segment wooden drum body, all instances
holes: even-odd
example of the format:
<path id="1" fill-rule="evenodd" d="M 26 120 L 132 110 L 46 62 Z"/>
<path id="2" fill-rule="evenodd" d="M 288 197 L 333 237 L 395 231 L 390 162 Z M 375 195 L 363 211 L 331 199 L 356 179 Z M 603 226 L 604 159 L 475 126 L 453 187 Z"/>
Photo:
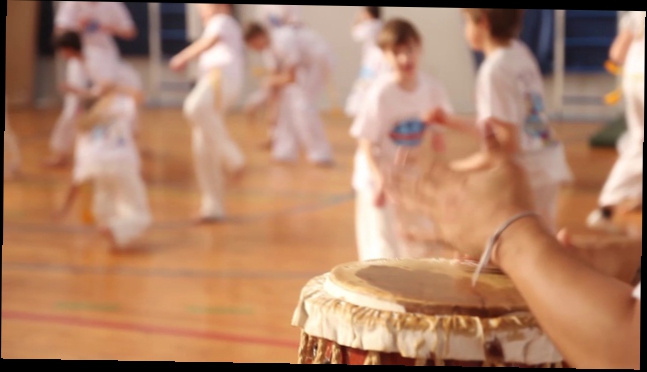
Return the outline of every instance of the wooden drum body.
<path id="1" fill-rule="evenodd" d="M 314 278 L 303 288 L 298 306 L 294 314 L 292 324 L 302 329 L 301 345 L 299 351 L 299 364 L 347 364 L 457 366 L 510 366 L 534 368 L 563 368 L 562 357 L 539 327 L 512 283 L 506 276 L 494 273 L 483 273 L 475 287 L 471 287 L 471 268 L 456 260 L 424 259 L 420 260 L 377 260 L 340 265 L 327 274 Z"/>

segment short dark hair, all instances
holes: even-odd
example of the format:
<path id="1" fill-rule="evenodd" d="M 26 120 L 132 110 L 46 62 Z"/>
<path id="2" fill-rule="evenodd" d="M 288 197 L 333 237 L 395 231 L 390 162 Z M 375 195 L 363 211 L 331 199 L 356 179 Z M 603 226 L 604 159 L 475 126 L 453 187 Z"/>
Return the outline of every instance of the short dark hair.
<path id="1" fill-rule="evenodd" d="M 245 42 L 248 42 L 255 38 L 259 36 L 266 35 L 267 35 L 267 32 L 264 26 L 257 22 L 252 22 L 246 26 L 244 33 L 244 38 Z"/>
<path id="2" fill-rule="evenodd" d="M 420 34 L 413 24 L 406 20 L 397 18 L 399 19 L 393 19 L 387 22 L 382 29 L 378 37 L 377 43 L 381 50 L 392 50 L 397 47 L 414 43 L 420 45 L 422 41 Z"/>
<path id="3" fill-rule="evenodd" d="M 365 7 L 366 12 L 371 15 L 372 18 L 375 19 L 381 19 L 381 8 L 379 7 Z"/>
<path id="4" fill-rule="evenodd" d="M 63 33 L 54 37 L 53 44 L 55 50 L 66 48 L 72 49 L 78 52 L 82 52 L 82 45 L 81 38 L 78 32 L 67 31 Z"/>
<path id="5" fill-rule="evenodd" d="M 481 22 L 484 18 L 488 20 L 490 27 L 490 33 L 493 38 L 502 41 L 508 41 L 518 37 L 522 28 L 524 13 L 524 9 L 485 9 L 467 8 L 462 10 L 475 22 Z"/>

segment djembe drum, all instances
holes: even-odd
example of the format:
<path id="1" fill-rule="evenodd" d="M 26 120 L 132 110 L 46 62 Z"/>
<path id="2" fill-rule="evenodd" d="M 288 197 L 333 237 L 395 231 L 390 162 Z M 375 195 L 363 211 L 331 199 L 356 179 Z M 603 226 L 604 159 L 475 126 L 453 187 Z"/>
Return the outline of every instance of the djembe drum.
<path id="1" fill-rule="evenodd" d="M 533 368 L 564 368 L 561 356 L 548 338 L 541 330 L 509 278 L 501 274 L 489 272 L 482 273 L 475 287 L 471 285 L 472 265 L 467 265 L 458 260 L 434 259 L 406 260 L 377 260 L 340 265 L 328 273 L 314 278 L 303 288 L 298 306 L 294 314 L 292 325 L 302 328 L 298 364 L 409 365 L 482 367 L 489 366 L 511 366 Z"/>

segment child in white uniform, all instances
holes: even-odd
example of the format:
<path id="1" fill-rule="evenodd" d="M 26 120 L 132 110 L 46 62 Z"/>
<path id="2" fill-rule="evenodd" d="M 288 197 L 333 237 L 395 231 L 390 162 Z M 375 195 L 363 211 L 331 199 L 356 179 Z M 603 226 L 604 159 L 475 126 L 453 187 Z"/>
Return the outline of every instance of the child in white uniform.
<path id="1" fill-rule="evenodd" d="M 81 35 L 76 32 L 68 31 L 56 37 L 55 42 L 55 49 L 67 61 L 76 61 L 80 66 L 85 76 L 89 77 L 89 86 L 86 88 L 81 88 L 74 86 L 64 85 L 63 90 L 67 93 L 75 96 L 81 98 L 89 96 L 96 96 L 98 90 L 102 90 L 110 86 L 118 86 L 120 90 L 125 91 L 127 94 L 124 98 L 129 108 L 134 107 L 135 111 L 128 121 L 124 123 L 132 133 L 135 139 L 138 133 L 138 118 L 136 108 L 143 103 L 144 99 L 143 86 L 140 78 L 135 69 L 130 65 L 122 61 L 100 65 L 90 63 L 88 58 L 82 48 Z"/>
<path id="2" fill-rule="evenodd" d="M 353 187 L 356 192 L 356 232 L 359 260 L 402 258 L 413 257 L 409 244 L 398 234 L 394 206 L 385 197 L 385 177 L 397 161 L 396 156 L 402 147 L 398 137 L 403 131 L 407 132 L 405 140 L 421 140 L 427 127 L 432 124 L 427 119 L 438 107 L 451 113 L 452 109 L 446 90 L 437 80 L 419 70 L 422 42 L 419 33 L 409 22 L 396 19 L 387 23 L 382 30 L 378 41 L 387 61 L 394 70 L 390 73 L 385 73 L 376 80 L 367 93 L 365 102 L 360 108 L 351 128 L 351 135 L 358 140 L 358 149 L 355 156 L 355 167 L 353 177 Z M 433 131 L 433 137 L 442 135 Z M 414 129 L 413 133 L 407 129 Z"/>
<path id="3" fill-rule="evenodd" d="M 566 159 L 563 145 L 556 137 L 545 116 L 543 81 L 538 64 L 530 51 L 517 37 L 523 18 L 523 11 L 519 9 L 465 9 L 466 25 L 466 38 L 474 50 L 483 51 L 486 57 L 477 74 L 476 91 L 477 125 L 440 113 L 433 120 L 458 129 L 464 130 L 482 139 L 484 128 L 480 125 L 490 117 L 513 124 L 511 128 L 517 140 L 515 155 L 527 171 L 533 188 L 536 208 L 548 228 L 557 233 L 557 210 L 561 185 L 572 180 L 572 174 Z M 478 156 L 466 160 L 465 166 L 472 162 L 477 163 L 483 159 Z"/>
<path id="4" fill-rule="evenodd" d="M 114 37 L 132 41 L 136 36 L 137 30 L 130 14 L 124 3 L 120 2 L 106 2 L 62 1 L 55 17 L 55 33 L 59 35 L 67 31 L 77 32 L 81 34 L 83 50 L 87 63 L 100 71 L 108 65 L 119 63 L 120 53 Z M 64 99 L 63 111 L 54 127 L 50 142 L 52 156 L 47 165 L 55 166 L 63 164 L 72 151 L 75 135 L 75 123 L 76 117 L 79 112 L 79 99 L 76 95 L 68 93 Z M 90 79 L 84 71 L 82 64 L 76 59 L 67 60 L 66 69 L 66 85 L 82 89 L 87 88 Z"/>
<path id="5" fill-rule="evenodd" d="M 302 26 L 302 20 L 299 6 L 295 5 L 273 5 L 265 4 L 261 5 L 257 5 L 258 15 L 258 20 L 269 28 L 276 28 L 286 26 Z"/>
<path id="6" fill-rule="evenodd" d="M 82 185 L 88 182 L 93 183 L 93 202 L 92 210 L 101 231 L 109 240 L 113 249 L 122 249 L 131 247 L 133 242 L 138 238 L 150 227 L 152 220 L 145 185 L 141 176 L 141 164 L 137 149 L 127 123 L 133 120 L 134 110 L 123 110 L 134 100 L 125 93 L 121 93 L 117 85 L 110 90 L 98 93 L 100 98 L 89 108 L 88 112 L 80 117 L 76 146 L 72 185 L 69 189 L 63 208 L 56 214 L 57 219 L 65 216 L 76 198 Z"/>
<path id="7" fill-rule="evenodd" d="M 192 131 L 192 141 L 195 168 L 202 195 L 202 200 L 199 221 L 204 222 L 214 222 L 225 218 L 224 197 L 224 170 L 239 175 L 245 164 L 244 155 L 230 136 L 225 125 L 225 115 L 239 98 L 244 80 L 244 47 L 242 31 L 236 19 L 231 16 L 231 4 L 196 4 L 199 8 L 205 27 L 202 37 L 173 58 L 170 63 L 172 69 L 178 71 L 184 68 L 192 59 L 199 58 L 200 80 L 186 99 L 184 105 L 184 114 L 191 123 Z"/>
<path id="8" fill-rule="evenodd" d="M 299 144 L 304 148 L 312 162 L 318 165 L 328 166 L 332 164 L 332 150 L 325 133 L 322 120 L 312 101 L 312 95 L 308 93 L 310 72 L 307 64 L 314 53 L 306 48 L 307 46 L 300 42 L 299 35 L 296 30 L 287 27 L 279 28 L 271 32 L 257 22 L 249 25 L 245 33 L 245 41 L 251 49 L 263 53 L 268 69 L 272 72 L 266 81 L 268 91 L 277 98 L 278 110 L 272 148 L 273 157 L 278 161 L 295 161 L 298 156 Z"/>
<path id="9" fill-rule="evenodd" d="M 6 97 L 5 108 L 5 118 L 4 141 L 5 152 L 9 153 L 5 158 L 5 167 L 4 178 L 13 178 L 19 171 L 21 160 L 20 152 L 17 138 L 10 125 L 8 115 L 8 103 Z"/>
<path id="10" fill-rule="evenodd" d="M 626 200 L 642 205 L 642 193 L 644 126 L 644 86 L 645 56 L 645 11 L 630 11 L 621 18 L 620 33 L 611 48 L 611 58 L 618 64 L 623 66 L 623 75 L 622 82 L 625 104 L 625 114 L 627 125 L 627 130 L 619 140 L 617 144 L 619 156 L 603 188 L 598 201 L 599 208 L 594 211 L 588 216 L 587 223 L 589 227 L 610 230 L 616 230 L 611 222 L 617 206 Z"/>
<path id="11" fill-rule="evenodd" d="M 372 83 L 381 73 L 389 70 L 389 66 L 384 59 L 383 54 L 377 45 L 377 37 L 383 25 L 379 7 L 365 7 L 362 8 L 352 29 L 352 36 L 355 41 L 362 44 L 362 56 L 360 72 L 358 77 L 354 84 L 346 103 L 345 112 L 350 117 L 354 117 L 357 113 L 360 105 L 363 101 L 367 91 Z"/>

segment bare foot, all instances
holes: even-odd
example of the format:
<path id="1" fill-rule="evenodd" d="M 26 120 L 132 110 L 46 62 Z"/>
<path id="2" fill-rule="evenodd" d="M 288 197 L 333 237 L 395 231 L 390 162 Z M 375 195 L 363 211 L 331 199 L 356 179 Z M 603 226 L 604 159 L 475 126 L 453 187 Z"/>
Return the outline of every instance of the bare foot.
<path id="1" fill-rule="evenodd" d="M 225 221 L 224 217 L 202 216 L 195 218 L 194 223 L 194 225 L 206 225 L 217 224 L 221 223 Z"/>
<path id="2" fill-rule="evenodd" d="M 43 166 L 50 168 L 61 167 L 65 166 L 69 163 L 67 157 L 63 156 L 52 156 L 43 163 Z"/>
<path id="3" fill-rule="evenodd" d="M 231 180 L 235 182 L 239 181 L 244 175 L 245 173 L 246 168 L 245 166 L 241 166 L 236 169 L 232 170 L 230 173 Z"/>
<path id="4" fill-rule="evenodd" d="M 5 170 L 4 175 L 4 179 L 7 180 L 14 180 L 19 179 L 22 174 L 20 170 L 17 166 L 11 166 Z"/>
<path id="5" fill-rule="evenodd" d="M 325 161 L 320 161 L 314 162 L 314 165 L 321 168 L 331 168 L 335 166 L 335 162 L 332 160 L 323 160 Z"/>
<path id="6" fill-rule="evenodd" d="M 98 230 L 102 236 L 107 239 L 110 245 L 110 249 L 115 250 L 119 249 L 118 245 L 111 230 L 107 227 L 102 227 Z"/>

